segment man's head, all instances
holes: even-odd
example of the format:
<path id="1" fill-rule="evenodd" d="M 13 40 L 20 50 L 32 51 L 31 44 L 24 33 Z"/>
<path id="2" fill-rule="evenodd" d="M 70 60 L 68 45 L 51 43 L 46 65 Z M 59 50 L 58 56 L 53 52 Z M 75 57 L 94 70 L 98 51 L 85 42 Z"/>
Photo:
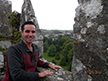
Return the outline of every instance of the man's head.
<path id="1" fill-rule="evenodd" d="M 26 21 L 21 27 L 21 32 L 23 39 L 23 41 L 27 44 L 28 44 L 32 43 L 35 38 L 36 34 L 36 25 L 31 21 Z"/>
<path id="2" fill-rule="evenodd" d="M 31 21 L 27 21 L 23 23 L 21 27 L 21 31 L 25 30 L 24 29 L 24 26 L 29 24 L 30 26 L 30 24 L 35 26 L 36 28 L 36 25 Z"/>

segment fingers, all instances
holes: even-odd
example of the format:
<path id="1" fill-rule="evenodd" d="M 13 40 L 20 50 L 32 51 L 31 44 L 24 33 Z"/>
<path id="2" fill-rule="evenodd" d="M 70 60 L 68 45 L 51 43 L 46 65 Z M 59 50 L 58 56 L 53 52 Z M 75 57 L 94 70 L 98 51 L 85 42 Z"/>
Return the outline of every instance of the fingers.
<path id="1" fill-rule="evenodd" d="M 49 70 L 47 70 L 39 73 L 38 72 L 39 76 L 40 77 L 44 77 L 48 75 L 52 75 L 54 73 Z"/>
<path id="2" fill-rule="evenodd" d="M 59 66 L 55 66 L 55 68 L 61 69 L 63 68 Z"/>
<path id="3" fill-rule="evenodd" d="M 56 72 L 57 70 L 58 69 L 62 69 L 62 67 L 56 65 L 52 67 L 55 67 L 53 68 Z"/>
<path id="4" fill-rule="evenodd" d="M 62 67 L 55 65 L 53 65 L 49 64 L 49 67 L 56 71 L 58 70 L 56 69 L 62 69 Z"/>
<path id="5" fill-rule="evenodd" d="M 43 71 L 47 74 L 45 75 L 52 75 L 54 73 L 49 70 L 45 70 L 47 71 Z"/>

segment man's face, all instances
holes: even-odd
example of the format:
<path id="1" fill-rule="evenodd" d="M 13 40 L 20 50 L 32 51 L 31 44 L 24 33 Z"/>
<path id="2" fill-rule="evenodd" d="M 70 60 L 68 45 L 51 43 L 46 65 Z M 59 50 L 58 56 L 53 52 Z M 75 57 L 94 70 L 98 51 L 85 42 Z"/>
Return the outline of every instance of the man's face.
<path id="1" fill-rule="evenodd" d="M 25 25 L 24 28 L 23 33 L 21 30 L 21 33 L 23 37 L 23 41 L 26 43 L 32 43 L 34 41 L 36 34 L 35 26 L 30 24 L 31 25 L 27 24 L 29 25 Z"/>

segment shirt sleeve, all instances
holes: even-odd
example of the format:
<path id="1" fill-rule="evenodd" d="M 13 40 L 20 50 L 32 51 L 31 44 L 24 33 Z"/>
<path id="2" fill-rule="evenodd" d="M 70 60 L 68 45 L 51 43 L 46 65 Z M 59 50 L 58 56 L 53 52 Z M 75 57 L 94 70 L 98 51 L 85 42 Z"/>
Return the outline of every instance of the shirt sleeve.
<path id="1" fill-rule="evenodd" d="M 10 47 L 7 52 L 7 57 L 9 68 L 10 74 L 13 80 L 16 81 L 36 81 L 39 77 L 38 72 L 28 72 L 24 70 L 24 65 L 21 59 L 20 53 L 19 55 L 18 52 L 19 54 L 18 49 L 17 51 L 14 47 Z"/>
<path id="2" fill-rule="evenodd" d="M 49 68 L 49 65 L 48 67 L 49 63 L 45 62 L 44 62 L 39 59 L 38 62 L 38 66 L 44 67 L 45 68 Z"/>

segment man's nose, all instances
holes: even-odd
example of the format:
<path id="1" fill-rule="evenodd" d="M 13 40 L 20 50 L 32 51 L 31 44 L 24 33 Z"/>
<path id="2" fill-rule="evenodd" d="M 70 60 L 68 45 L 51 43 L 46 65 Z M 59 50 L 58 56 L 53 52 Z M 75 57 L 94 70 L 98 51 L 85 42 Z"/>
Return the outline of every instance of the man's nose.
<path id="1" fill-rule="evenodd" d="M 33 33 L 31 32 L 29 32 L 29 35 L 33 35 Z"/>

